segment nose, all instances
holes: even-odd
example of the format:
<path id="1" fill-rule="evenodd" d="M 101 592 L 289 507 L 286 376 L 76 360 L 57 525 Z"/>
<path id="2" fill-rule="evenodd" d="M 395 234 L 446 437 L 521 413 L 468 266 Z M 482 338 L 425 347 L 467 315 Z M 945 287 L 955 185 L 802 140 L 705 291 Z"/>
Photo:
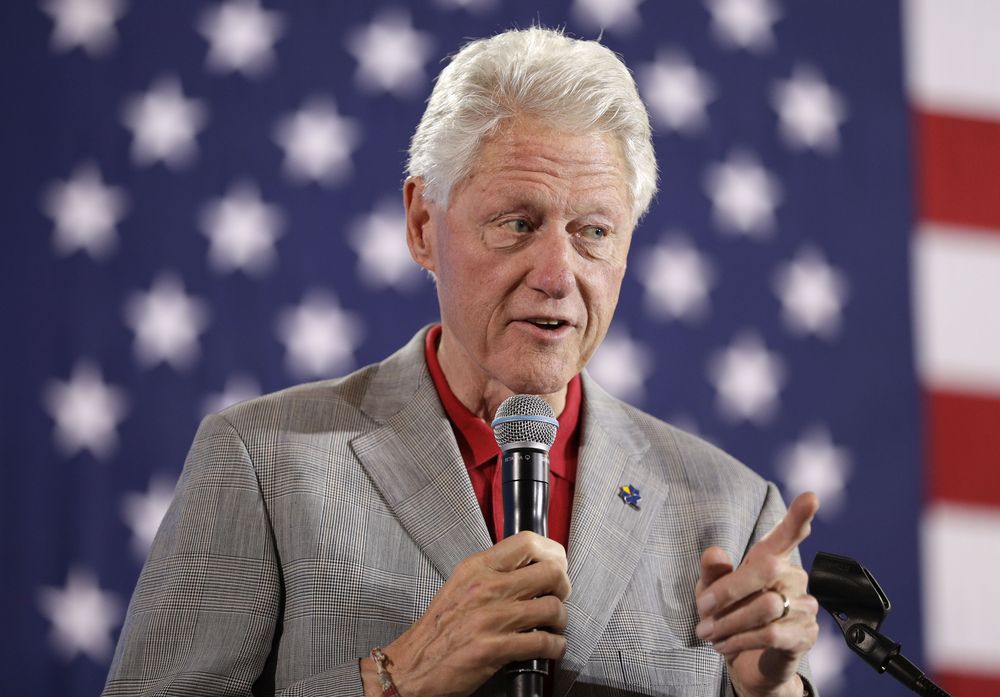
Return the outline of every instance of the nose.
<path id="1" fill-rule="evenodd" d="M 527 285 L 553 299 L 562 299 L 571 294 L 576 284 L 574 266 L 577 256 L 568 233 L 561 229 L 549 229 L 542 232 L 536 239 L 536 243 L 525 250 L 530 259 L 530 266 L 526 279 Z"/>

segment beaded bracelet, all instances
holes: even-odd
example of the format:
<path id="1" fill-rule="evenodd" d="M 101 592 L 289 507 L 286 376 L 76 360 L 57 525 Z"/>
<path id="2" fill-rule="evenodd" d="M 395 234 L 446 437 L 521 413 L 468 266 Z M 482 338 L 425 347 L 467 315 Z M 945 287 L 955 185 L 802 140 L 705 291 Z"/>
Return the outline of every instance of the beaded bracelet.
<path id="1" fill-rule="evenodd" d="M 370 651 L 370 656 L 376 666 L 377 674 L 381 687 L 383 697 L 400 697 L 398 691 L 386 666 L 387 658 L 380 647 L 375 647 Z"/>

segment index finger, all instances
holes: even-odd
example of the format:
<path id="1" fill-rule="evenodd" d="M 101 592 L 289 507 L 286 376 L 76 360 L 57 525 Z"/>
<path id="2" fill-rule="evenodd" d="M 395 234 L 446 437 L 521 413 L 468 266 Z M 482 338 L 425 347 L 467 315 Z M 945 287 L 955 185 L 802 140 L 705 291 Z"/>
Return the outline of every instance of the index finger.
<path id="1" fill-rule="evenodd" d="M 769 532 L 752 548 L 751 553 L 772 555 L 782 557 L 788 557 L 793 551 L 811 532 L 811 522 L 819 508 L 819 500 L 814 492 L 806 492 L 796 497 L 779 523 Z"/>
<path id="2" fill-rule="evenodd" d="M 806 492 L 795 499 L 782 519 L 774 528 L 750 549 L 739 568 L 732 573 L 719 578 L 705 589 L 697 598 L 697 607 L 701 616 L 726 608 L 746 597 L 770 587 L 789 563 L 788 558 L 798 543 L 807 537 L 811 528 L 810 523 L 819 506 L 818 498 L 811 492 Z"/>

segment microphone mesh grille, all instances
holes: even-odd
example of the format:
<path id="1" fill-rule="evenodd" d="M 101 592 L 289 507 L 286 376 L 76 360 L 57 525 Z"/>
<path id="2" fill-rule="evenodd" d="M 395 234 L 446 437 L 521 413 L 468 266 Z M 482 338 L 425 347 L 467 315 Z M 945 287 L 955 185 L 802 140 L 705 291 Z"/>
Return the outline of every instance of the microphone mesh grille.
<path id="1" fill-rule="evenodd" d="M 533 420 L 517 420 L 495 425 L 493 430 L 498 445 L 502 446 L 509 443 L 529 441 L 544 444 L 551 447 L 555 440 L 557 429 L 555 425 Z M 554 413 L 548 403 L 540 397 L 533 395 L 518 394 L 507 398 L 500 405 L 495 415 L 496 418 L 517 416 L 543 416 L 554 418 Z"/>

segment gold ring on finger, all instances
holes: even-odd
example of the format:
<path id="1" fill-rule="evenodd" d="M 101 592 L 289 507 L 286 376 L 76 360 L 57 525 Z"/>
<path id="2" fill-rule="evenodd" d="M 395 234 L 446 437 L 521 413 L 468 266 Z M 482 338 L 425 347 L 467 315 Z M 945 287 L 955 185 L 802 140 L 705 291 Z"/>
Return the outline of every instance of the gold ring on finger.
<path id="1" fill-rule="evenodd" d="M 777 593 L 782 600 L 783 605 L 781 615 L 773 620 L 771 622 L 776 622 L 784 619 L 789 614 L 790 608 L 790 601 L 788 597 L 780 591 L 776 589 L 770 589 L 772 592 Z"/>

